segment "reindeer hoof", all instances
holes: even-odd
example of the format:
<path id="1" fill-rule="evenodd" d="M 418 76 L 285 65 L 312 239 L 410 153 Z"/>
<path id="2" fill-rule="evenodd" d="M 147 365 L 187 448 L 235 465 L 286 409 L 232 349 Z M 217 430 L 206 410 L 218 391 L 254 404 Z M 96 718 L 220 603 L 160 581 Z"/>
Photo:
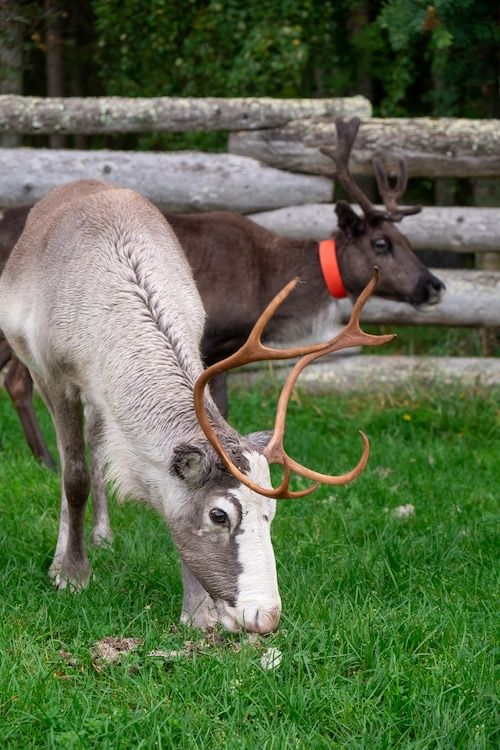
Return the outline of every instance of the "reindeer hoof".
<path id="1" fill-rule="evenodd" d="M 48 575 L 56 589 L 61 590 L 68 589 L 74 592 L 81 590 L 87 587 L 90 579 L 91 569 L 87 559 L 79 563 L 72 562 L 68 563 L 63 559 L 55 559 L 49 569 Z"/>
<path id="2" fill-rule="evenodd" d="M 92 545 L 96 547 L 101 547 L 112 546 L 113 542 L 113 534 L 109 526 L 100 527 L 98 526 L 93 529 L 91 533 L 90 540 Z"/>

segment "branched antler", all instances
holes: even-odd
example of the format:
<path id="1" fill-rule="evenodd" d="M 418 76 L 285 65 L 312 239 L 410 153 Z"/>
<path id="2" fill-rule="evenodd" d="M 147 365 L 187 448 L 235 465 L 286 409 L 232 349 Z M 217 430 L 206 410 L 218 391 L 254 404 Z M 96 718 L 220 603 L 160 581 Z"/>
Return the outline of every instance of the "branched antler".
<path id="1" fill-rule="evenodd" d="M 351 196 L 360 206 L 367 217 L 390 219 L 389 212 L 378 209 L 374 206 L 350 173 L 348 164 L 351 153 L 361 122 L 357 116 L 348 121 L 337 118 L 335 122 L 337 141 L 336 148 L 322 147 L 320 151 L 334 161 L 335 169 L 329 174 L 332 178 L 337 179 Z"/>
<path id="2" fill-rule="evenodd" d="M 378 189 L 385 206 L 391 215 L 391 221 L 395 222 L 401 220 L 404 216 L 417 214 L 423 209 L 419 206 L 402 208 L 397 205 L 398 201 L 403 195 L 407 186 L 407 172 L 405 164 L 403 160 L 398 160 L 398 173 L 395 188 L 390 188 L 388 176 L 382 161 L 380 158 L 374 158 L 373 163 Z"/>
<path id="3" fill-rule="evenodd" d="M 294 386 L 302 370 L 311 362 L 325 354 L 360 345 L 380 345 L 393 339 L 394 335 L 374 335 L 363 332 L 359 324 L 360 313 L 366 301 L 372 293 L 378 283 L 378 269 L 374 269 L 373 277 L 354 305 L 350 320 L 340 333 L 327 343 L 283 349 L 273 349 L 262 344 L 261 337 L 266 325 L 274 313 L 295 287 L 297 279 L 292 280 L 271 302 L 260 316 L 244 345 L 232 355 L 206 369 L 197 380 L 194 389 L 194 400 L 197 417 L 204 433 L 230 472 L 240 481 L 253 490 L 267 497 L 280 498 L 302 497 L 311 493 L 318 484 L 301 491 L 290 491 L 289 484 L 291 471 L 320 483 L 331 484 L 346 484 L 359 475 L 365 466 L 369 455 L 369 441 L 361 431 L 364 448 L 362 456 L 354 469 L 340 476 L 321 474 L 301 465 L 286 454 L 283 445 L 287 407 Z M 279 360 L 300 356 L 287 379 L 280 395 L 273 434 L 263 453 L 269 462 L 283 464 L 284 476 L 279 486 L 271 489 L 262 487 L 256 484 L 234 464 L 222 445 L 207 415 L 204 399 L 204 389 L 213 375 L 247 363 L 264 360 Z"/>
<path id="4" fill-rule="evenodd" d="M 325 147 L 320 148 L 320 152 L 332 159 L 336 168 L 329 173 L 331 177 L 338 180 L 350 195 L 354 201 L 358 203 L 367 217 L 374 219 L 378 218 L 394 222 L 400 221 L 404 216 L 418 213 L 422 207 L 414 207 L 400 208 L 397 204 L 398 199 L 404 194 L 407 184 L 407 174 L 404 162 L 400 160 L 397 181 L 395 188 L 390 188 L 386 171 L 380 158 L 374 158 L 373 163 L 378 188 L 386 209 L 385 211 L 375 207 L 355 180 L 349 170 L 348 164 L 351 153 L 361 122 L 359 118 L 355 117 L 348 121 L 337 118 L 335 122 L 337 140 L 336 149 Z"/>

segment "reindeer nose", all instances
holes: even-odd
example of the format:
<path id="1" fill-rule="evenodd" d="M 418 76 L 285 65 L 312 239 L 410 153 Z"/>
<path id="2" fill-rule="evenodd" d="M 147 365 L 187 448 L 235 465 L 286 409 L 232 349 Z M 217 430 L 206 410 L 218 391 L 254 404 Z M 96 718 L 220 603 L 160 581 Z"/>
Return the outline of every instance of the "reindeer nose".
<path id="1" fill-rule="evenodd" d="M 248 631 L 263 634 L 274 631 L 277 627 L 280 619 L 281 611 L 280 607 L 276 606 L 269 610 L 247 608 L 243 610 L 240 625 Z"/>
<path id="2" fill-rule="evenodd" d="M 432 274 L 429 274 L 429 278 L 426 284 L 426 289 L 428 297 L 428 303 L 436 303 L 440 301 L 442 293 L 445 289 L 445 284 L 438 278 Z"/>
<path id="3" fill-rule="evenodd" d="M 438 278 L 432 274 L 430 274 L 430 278 L 428 282 L 428 286 L 432 287 L 435 291 L 440 291 L 445 289 L 445 284 Z"/>
<path id="4" fill-rule="evenodd" d="M 444 284 L 440 279 L 426 269 L 424 274 L 422 274 L 413 292 L 408 301 L 412 304 L 417 306 L 436 305 L 441 301 L 442 293 L 445 288 Z"/>

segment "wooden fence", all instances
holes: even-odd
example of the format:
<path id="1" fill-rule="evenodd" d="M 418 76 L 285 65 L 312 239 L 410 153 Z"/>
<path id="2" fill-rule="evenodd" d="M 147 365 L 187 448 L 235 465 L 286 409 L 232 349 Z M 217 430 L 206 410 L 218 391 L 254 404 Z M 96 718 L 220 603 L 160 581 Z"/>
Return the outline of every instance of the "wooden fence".
<path id="1" fill-rule="evenodd" d="M 334 187 L 327 175 L 332 163 L 318 151 L 321 145 L 335 146 L 334 117 L 359 115 L 363 120 L 352 155 L 351 168 L 354 174 L 371 174 L 371 159 L 382 154 L 390 173 L 400 157 L 405 159 L 410 175 L 436 177 L 500 177 L 500 122 L 441 118 L 387 119 L 371 118 L 371 105 L 364 97 L 318 100 L 152 98 L 148 99 L 96 98 L 88 99 L 46 99 L 0 95 L 0 133 L 35 134 L 60 133 L 99 133 L 167 131 L 230 131 L 227 154 L 205 154 L 197 152 L 153 153 L 102 150 L 98 151 L 54 150 L 39 148 L 1 149 L 0 206 L 34 202 L 56 185 L 83 177 L 104 179 L 139 190 L 166 211 L 197 211 L 227 209 L 248 214 L 257 222 L 291 237 L 327 238 L 335 228 Z M 372 299 L 366 309 L 364 321 L 394 324 L 500 326 L 500 271 L 438 271 L 448 287 L 443 303 L 429 313 L 420 313 L 409 306 Z M 500 251 L 500 208 L 428 207 L 418 216 L 405 218 L 403 229 L 415 249 L 475 253 L 496 253 Z M 478 373 L 497 369 L 500 383 L 500 362 L 476 360 Z M 341 303 L 341 316 L 347 316 L 349 305 Z"/>

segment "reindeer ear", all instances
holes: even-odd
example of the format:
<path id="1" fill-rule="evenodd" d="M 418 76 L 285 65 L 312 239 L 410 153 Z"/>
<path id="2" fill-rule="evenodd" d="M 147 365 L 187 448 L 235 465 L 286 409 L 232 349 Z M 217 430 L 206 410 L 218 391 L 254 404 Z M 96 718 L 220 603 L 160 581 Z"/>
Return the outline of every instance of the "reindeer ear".
<path id="1" fill-rule="evenodd" d="M 338 227 L 345 232 L 354 235 L 358 235 L 362 234 L 364 227 L 364 222 L 345 200 L 340 200 L 336 203 L 335 210 L 338 221 Z"/>
<path id="2" fill-rule="evenodd" d="M 185 482 L 190 486 L 195 488 L 201 486 L 210 473 L 211 468 L 210 459 L 206 452 L 201 448 L 195 445 L 187 443 L 181 443 L 174 448 L 173 456 L 170 467 L 170 472 Z"/>
<path id="3" fill-rule="evenodd" d="M 272 431 L 261 431 L 248 434 L 246 437 L 252 447 L 259 451 L 263 451 L 267 446 L 272 436 Z"/>

